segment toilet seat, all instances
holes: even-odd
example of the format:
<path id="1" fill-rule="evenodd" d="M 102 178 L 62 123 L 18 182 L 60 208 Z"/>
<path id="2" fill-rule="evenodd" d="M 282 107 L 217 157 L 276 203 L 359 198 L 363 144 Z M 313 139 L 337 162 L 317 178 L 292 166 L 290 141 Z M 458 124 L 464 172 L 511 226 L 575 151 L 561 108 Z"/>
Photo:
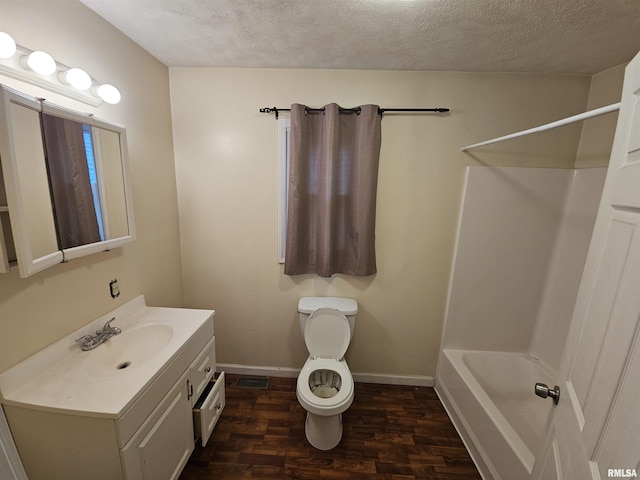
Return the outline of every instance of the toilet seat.
<path id="1" fill-rule="evenodd" d="M 330 308 L 319 308 L 312 313 L 307 320 L 304 331 L 304 337 L 306 345 L 311 356 L 317 359 L 321 358 L 338 360 L 342 359 L 348 348 L 351 337 L 351 333 L 348 320 L 343 313 L 336 309 Z"/>
<path id="2" fill-rule="evenodd" d="M 354 393 L 354 384 L 352 376 L 348 366 L 344 360 L 340 360 L 323 358 L 309 358 L 303 367 L 298 377 L 296 391 L 298 399 L 301 404 L 308 412 L 323 416 L 336 415 L 343 413 L 350 406 L 353 401 Z M 341 388 L 336 395 L 330 398 L 322 398 L 315 395 L 312 391 L 309 385 L 309 378 L 311 374 L 318 370 L 329 370 L 335 372 L 340 375 L 342 382 Z"/>

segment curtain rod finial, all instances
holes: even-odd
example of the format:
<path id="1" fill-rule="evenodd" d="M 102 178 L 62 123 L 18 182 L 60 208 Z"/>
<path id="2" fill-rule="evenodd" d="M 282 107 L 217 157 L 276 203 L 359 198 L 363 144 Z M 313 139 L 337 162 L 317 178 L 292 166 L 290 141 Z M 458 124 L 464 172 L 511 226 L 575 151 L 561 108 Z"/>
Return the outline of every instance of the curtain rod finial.
<path id="1" fill-rule="evenodd" d="M 275 118 L 277 121 L 279 112 L 277 107 L 265 107 L 259 109 L 260 113 L 275 113 Z"/>

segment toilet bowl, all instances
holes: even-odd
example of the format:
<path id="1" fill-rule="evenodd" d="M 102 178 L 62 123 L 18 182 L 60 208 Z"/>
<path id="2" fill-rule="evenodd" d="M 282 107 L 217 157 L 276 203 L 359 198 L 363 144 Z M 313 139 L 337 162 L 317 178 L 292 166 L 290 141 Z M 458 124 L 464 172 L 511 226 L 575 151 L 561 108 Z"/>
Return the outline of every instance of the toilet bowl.
<path id="1" fill-rule="evenodd" d="M 354 328 L 357 305 L 356 300 L 337 297 L 305 297 L 299 301 L 300 322 L 306 344 L 310 354 L 298 377 L 296 392 L 299 403 L 307 412 L 305 423 L 305 435 L 310 444 L 319 450 L 330 450 L 338 445 L 342 437 L 342 413 L 346 411 L 353 402 L 354 394 L 354 382 L 348 366 L 343 357 L 349 345 Z"/>

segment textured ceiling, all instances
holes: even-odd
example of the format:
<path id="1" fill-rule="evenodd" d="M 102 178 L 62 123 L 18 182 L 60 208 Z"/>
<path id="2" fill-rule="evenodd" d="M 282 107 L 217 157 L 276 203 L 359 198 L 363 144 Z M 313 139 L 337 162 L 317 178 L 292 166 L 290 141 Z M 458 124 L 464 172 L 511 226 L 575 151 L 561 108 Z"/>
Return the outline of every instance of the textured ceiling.
<path id="1" fill-rule="evenodd" d="M 567 73 L 592 74 L 629 60 L 640 48 L 640 0 L 80 0 L 170 67 L 229 67 L 349 69 Z"/>

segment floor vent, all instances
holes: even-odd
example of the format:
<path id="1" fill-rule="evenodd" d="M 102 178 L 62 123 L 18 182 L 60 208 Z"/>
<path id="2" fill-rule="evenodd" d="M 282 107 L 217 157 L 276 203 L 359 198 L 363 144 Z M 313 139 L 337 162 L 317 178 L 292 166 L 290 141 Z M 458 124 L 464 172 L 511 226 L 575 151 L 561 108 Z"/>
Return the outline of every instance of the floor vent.
<path id="1" fill-rule="evenodd" d="M 235 381 L 235 386 L 241 388 L 266 389 L 269 387 L 270 378 L 266 376 L 241 376 Z"/>

